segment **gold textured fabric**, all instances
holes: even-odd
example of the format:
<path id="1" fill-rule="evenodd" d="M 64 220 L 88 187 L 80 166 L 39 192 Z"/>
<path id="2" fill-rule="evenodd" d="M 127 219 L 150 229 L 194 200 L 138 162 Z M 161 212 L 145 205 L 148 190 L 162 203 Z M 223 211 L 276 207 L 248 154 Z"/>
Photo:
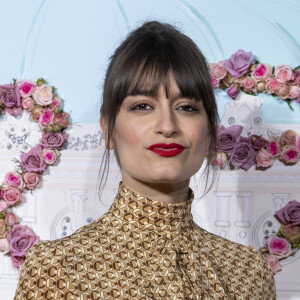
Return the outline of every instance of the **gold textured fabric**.
<path id="1" fill-rule="evenodd" d="M 193 191 L 189 188 L 189 201 L 177 204 L 170 204 L 154 201 L 130 190 L 120 182 L 118 193 L 109 211 L 98 220 L 83 227 L 70 236 L 54 241 L 46 241 L 40 242 L 30 249 L 27 256 L 25 266 L 21 274 L 14 300 L 29 299 L 166 299 L 229 299 L 274 300 L 276 296 L 273 275 L 267 263 L 258 251 L 253 248 L 240 245 L 212 234 L 197 226 L 192 220 L 191 207 L 194 196 Z"/>

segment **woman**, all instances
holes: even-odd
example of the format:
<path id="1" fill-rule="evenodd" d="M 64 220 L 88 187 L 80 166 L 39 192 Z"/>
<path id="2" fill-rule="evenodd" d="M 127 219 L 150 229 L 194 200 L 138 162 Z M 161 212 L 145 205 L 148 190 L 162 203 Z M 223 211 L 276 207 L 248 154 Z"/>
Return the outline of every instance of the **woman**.
<path id="1" fill-rule="evenodd" d="M 109 160 L 109 151 L 114 149 L 122 176 L 118 193 L 109 211 L 98 220 L 80 229 L 70 236 L 56 241 L 41 241 L 29 251 L 14 299 L 269 299 L 276 299 L 272 273 L 266 261 L 254 248 L 240 245 L 214 235 L 200 228 L 192 221 L 191 208 L 194 195 L 189 186 L 190 179 L 201 167 L 207 151 L 207 183 L 209 166 L 216 154 L 216 128 L 218 117 L 215 100 L 205 59 L 195 44 L 187 37 L 168 24 L 148 22 L 130 34 L 114 53 L 106 74 L 101 112 L 101 126 L 105 136 L 107 150 L 104 171 Z"/>

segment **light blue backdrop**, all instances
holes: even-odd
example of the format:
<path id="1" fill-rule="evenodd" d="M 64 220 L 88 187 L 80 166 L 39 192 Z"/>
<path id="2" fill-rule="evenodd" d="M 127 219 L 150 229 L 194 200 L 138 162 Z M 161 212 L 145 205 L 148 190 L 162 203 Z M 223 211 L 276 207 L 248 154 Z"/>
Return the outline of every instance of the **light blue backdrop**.
<path id="1" fill-rule="evenodd" d="M 35 80 L 43 76 L 49 83 L 57 87 L 60 95 L 65 101 L 65 111 L 71 112 L 72 122 L 98 123 L 103 78 L 111 54 L 128 32 L 147 20 L 159 20 L 176 25 L 196 42 L 210 62 L 216 62 L 227 58 L 238 49 L 250 50 L 260 61 L 270 63 L 271 65 L 288 64 L 294 67 L 300 64 L 300 0 L 253 0 L 249 1 L 237 0 L 150 0 L 25 0 L 0 0 L 1 21 L 0 32 L 1 41 L 0 52 L 0 84 L 8 83 L 13 78 L 26 78 Z M 289 123 L 300 124 L 300 104 L 293 103 L 294 112 L 290 111 L 285 103 L 276 100 L 270 96 L 262 96 L 265 100 L 262 111 L 266 123 Z M 224 92 L 217 93 L 220 115 L 224 114 L 225 104 L 228 99 Z"/>

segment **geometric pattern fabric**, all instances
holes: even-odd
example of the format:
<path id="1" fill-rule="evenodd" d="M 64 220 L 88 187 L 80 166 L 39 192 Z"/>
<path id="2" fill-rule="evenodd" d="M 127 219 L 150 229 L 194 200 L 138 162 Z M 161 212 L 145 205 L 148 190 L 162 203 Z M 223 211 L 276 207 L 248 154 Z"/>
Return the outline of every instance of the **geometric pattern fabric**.
<path id="1" fill-rule="evenodd" d="M 194 196 L 193 190 L 189 188 L 189 200 L 183 203 L 171 204 L 152 200 L 129 189 L 120 182 L 118 193 L 109 211 L 96 221 L 77 230 L 74 234 L 55 241 L 41 241 L 28 251 L 24 269 L 21 274 L 14 300 L 32 299 L 36 300 L 43 299 L 140 299 L 175 299 L 198 300 L 214 299 L 271 300 L 276 299 L 275 284 L 271 269 L 265 259 L 256 249 L 238 244 L 205 231 L 194 223 L 191 212 L 191 206 Z"/>

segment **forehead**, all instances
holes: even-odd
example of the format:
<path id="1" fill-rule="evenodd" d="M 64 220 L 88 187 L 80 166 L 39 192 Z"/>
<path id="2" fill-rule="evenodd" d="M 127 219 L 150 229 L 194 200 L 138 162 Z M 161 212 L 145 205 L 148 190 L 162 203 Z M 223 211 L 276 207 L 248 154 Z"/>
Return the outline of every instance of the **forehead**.
<path id="1" fill-rule="evenodd" d="M 167 98 L 179 97 L 183 95 L 182 94 L 178 85 L 172 73 L 168 71 L 168 74 L 163 78 L 158 78 L 158 76 L 154 76 L 146 73 L 143 77 L 143 75 L 137 80 L 132 83 L 127 94 L 133 96 L 138 95 L 142 95 L 152 97 L 157 97 L 159 93 L 164 93 Z"/>

